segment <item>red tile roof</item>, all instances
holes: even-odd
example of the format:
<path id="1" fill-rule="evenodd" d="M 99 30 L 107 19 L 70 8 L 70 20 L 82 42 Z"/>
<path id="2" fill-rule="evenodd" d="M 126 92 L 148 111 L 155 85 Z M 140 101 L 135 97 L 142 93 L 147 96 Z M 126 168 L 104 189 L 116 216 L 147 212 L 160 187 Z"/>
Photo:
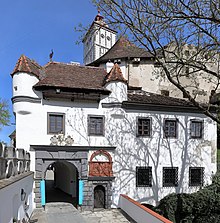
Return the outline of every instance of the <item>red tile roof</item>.
<path id="1" fill-rule="evenodd" d="M 117 42 L 113 45 L 111 49 L 107 51 L 104 55 L 95 61 L 88 65 L 97 65 L 103 62 L 111 61 L 111 60 L 123 58 L 149 58 L 153 57 L 151 53 L 142 48 L 137 47 L 136 45 L 132 43 L 124 37 L 120 37 Z"/>
<path id="2" fill-rule="evenodd" d="M 124 78 L 119 65 L 116 63 L 115 63 L 111 70 L 107 75 L 105 78 L 104 83 L 105 84 L 112 81 L 120 81 L 126 83 L 127 83 L 127 80 Z"/>
<path id="3" fill-rule="evenodd" d="M 148 92 L 141 90 L 129 90 L 128 93 L 128 100 L 129 102 L 140 103 L 156 105 L 173 106 L 182 106 L 191 107 L 195 107 L 190 101 L 183 99 L 166 96 L 149 92 Z"/>
<path id="4" fill-rule="evenodd" d="M 41 66 L 34 61 L 29 59 L 29 58 L 24 55 L 20 55 L 22 56 L 19 58 L 13 71 L 11 74 L 12 76 L 16 73 L 19 72 L 23 72 L 30 73 L 34 75 L 38 78 L 40 78 L 40 71 L 42 68 Z"/>
<path id="5" fill-rule="evenodd" d="M 87 66 L 82 66 L 70 64 L 54 62 L 51 62 L 44 66 L 45 77 L 41 80 L 35 85 L 35 89 L 45 89 L 57 87 L 59 88 L 80 89 L 87 89 L 102 90 L 106 90 L 103 86 L 103 81 L 106 75 L 107 75 L 106 71 L 102 68 L 92 67 Z"/>

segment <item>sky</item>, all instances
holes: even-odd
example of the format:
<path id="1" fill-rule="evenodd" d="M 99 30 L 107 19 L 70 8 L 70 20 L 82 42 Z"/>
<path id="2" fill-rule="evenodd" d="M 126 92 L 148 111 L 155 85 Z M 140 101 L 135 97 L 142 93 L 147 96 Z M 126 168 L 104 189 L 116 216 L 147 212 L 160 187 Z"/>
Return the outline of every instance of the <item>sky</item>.
<path id="1" fill-rule="evenodd" d="M 81 22 L 85 27 L 91 24 L 97 13 L 97 8 L 92 4 L 90 0 L 0 0 L 0 97 L 7 100 L 9 105 L 11 116 L 10 126 L 4 127 L 0 132 L 0 140 L 9 143 L 11 138 L 7 137 L 12 133 L 15 128 L 15 122 L 13 114 L 11 101 L 12 95 L 12 79 L 10 75 L 14 68 L 19 57 L 23 54 L 39 63 L 41 65 L 45 65 L 49 60 L 49 55 L 52 48 L 54 52 L 53 59 L 54 61 L 65 62 L 76 61 L 82 64 L 83 60 L 83 45 L 75 43 L 79 40 L 82 33 L 74 31 L 74 27 L 78 27 Z"/>

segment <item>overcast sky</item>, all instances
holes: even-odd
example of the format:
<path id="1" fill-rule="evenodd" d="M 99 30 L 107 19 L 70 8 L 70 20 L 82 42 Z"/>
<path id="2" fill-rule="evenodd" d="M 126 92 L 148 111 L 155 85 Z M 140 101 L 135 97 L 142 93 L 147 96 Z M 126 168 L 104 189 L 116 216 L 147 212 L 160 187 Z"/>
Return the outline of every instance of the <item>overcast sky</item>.
<path id="1" fill-rule="evenodd" d="M 76 42 L 79 38 L 81 34 L 74 31 L 74 27 L 77 27 L 80 22 L 86 26 L 92 22 L 97 13 L 97 9 L 92 4 L 90 0 L 8 0 L 0 0 L 0 75 L 1 79 L 0 92 L 0 97 L 8 100 L 10 107 L 10 112 L 12 115 L 11 121 L 12 125 L 8 127 L 4 127 L 0 134 L 0 140 L 7 142 L 9 142 L 8 136 L 15 128 L 14 122 L 15 123 L 12 111 L 12 105 L 11 101 L 12 93 L 12 79 L 10 74 L 13 70 L 15 65 L 21 54 L 23 54 L 36 61 L 41 65 L 46 64 L 49 60 L 49 54 L 52 48 L 54 51 L 53 61 L 65 62 L 76 61 L 82 63 L 83 59 L 83 51 L 82 44 L 77 45 Z"/>

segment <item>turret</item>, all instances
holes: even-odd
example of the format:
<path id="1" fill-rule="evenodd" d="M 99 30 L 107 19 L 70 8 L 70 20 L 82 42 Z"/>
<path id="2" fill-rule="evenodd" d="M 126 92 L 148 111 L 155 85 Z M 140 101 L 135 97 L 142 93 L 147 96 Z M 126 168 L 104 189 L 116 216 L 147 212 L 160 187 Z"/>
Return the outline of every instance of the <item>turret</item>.
<path id="1" fill-rule="evenodd" d="M 13 95 L 12 99 L 13 105 L 13 109 L 15 113 L 18 112 L 22 114 L 29 113 L 30 107 L 31 107 L 30 103 L 26 104 L 22 103 L 17 103 L 20 102 L 31 102 L 38 101 L 40 100 L 37 95 L 35 91 L 34 92 L 33 87 L 39 80 L 40 76 L 40 72 L 41 66 L 36 63 L 36 62 L 32 61 L 28 58 L 26 56 L 22 55 L 19 59 L 12 73 L 11 74 L 13 81 Z"/>
<path id="2" fill-rule="evenodd" d="M 110 71 L 105 78 L 104 82 L 104 86 L 109 90 L 111 91 L 111 93 L 108 98 L 108 102 L 111 103 L 119 102 L 120 103 L 124 101 L 127 101 L 127 80 L 124 78 L 119 65 L 116 62 Z"/>

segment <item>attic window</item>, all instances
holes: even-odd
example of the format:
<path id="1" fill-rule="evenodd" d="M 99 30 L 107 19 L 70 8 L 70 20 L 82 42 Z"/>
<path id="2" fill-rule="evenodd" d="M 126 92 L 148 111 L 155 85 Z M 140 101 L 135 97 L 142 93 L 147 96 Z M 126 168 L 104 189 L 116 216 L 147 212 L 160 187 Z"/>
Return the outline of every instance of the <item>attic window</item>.
<path id="1" fill-rule="evenodd" d="M 161 95 L 165 96 L 169 96 L 169 91 L 167 90 L 161 90 Z"/>

